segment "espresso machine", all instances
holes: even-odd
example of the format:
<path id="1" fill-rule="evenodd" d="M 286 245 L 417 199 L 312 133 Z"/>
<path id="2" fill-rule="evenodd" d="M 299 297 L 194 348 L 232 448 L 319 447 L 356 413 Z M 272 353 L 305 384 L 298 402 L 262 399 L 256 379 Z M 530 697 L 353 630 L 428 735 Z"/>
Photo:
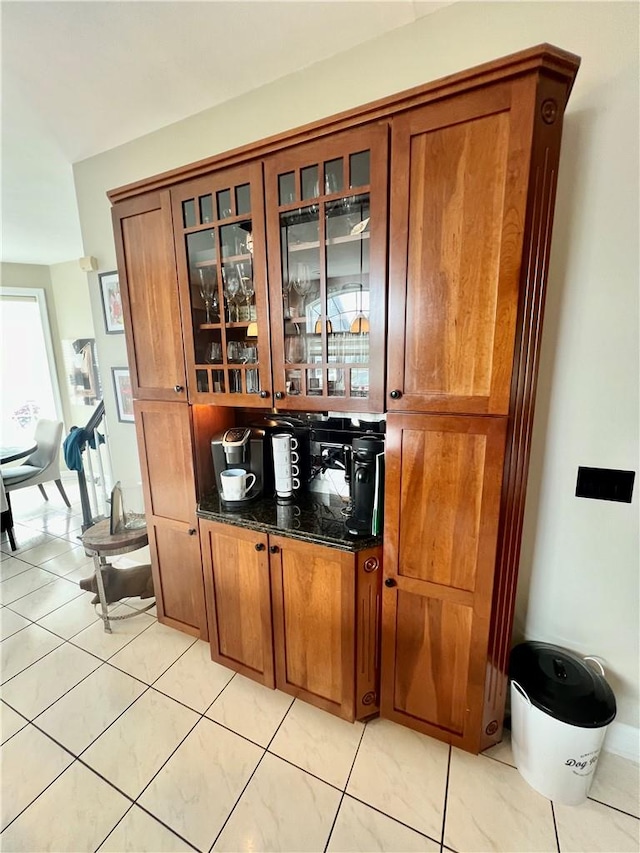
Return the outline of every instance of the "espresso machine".
<path id="1" fill-rule="evenodd" d="M 344 521 L 348 533 L 356 537 L 364 537 L 381 534 L 383 525 L 384 483 L 384 439 L 374 436 L 366 435 L 354 439 L 351 446 L 345 446 L 345 477 L 350 485 L 351 499 L 351 513 Z"/>
<path id="2" fill-rule="evenodd" d="M 222 504 L 228 509 L 240 509 L 261 496 L 270 485 L 265 481 L 268 476 L 265 461 L 265 431 L 254 427 L 233 427 L 211 440 L 212 455 L 217 488 Z M 221 473 L 228 469 L 242 469 L 255 475 L 255 481 L 243 499 L 233 501 L 225 500 L 220 479 Z"/>

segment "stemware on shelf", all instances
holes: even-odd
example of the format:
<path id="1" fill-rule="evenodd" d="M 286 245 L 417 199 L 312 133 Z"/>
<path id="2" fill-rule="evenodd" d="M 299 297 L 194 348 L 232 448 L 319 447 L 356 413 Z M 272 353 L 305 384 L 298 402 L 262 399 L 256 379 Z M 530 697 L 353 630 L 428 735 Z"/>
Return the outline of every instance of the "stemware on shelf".
<path id="1" fill-rule="evenodd" d="M 215 281 L 209 270 L 199 269 L 200 289 L 200 294 L 204 302 L 205 308 L 206 323 L 209 324 L 215 322 L 219 319 L 217 289 Z"/>
<path id="2" fill-rule="evenodd" d="M 236 312 L 236 321 L 238 321 L 239 311 L 239 304 L 244 301 L 244 294 L 241 293 L 241 285 L 240 278 L 235 268 L 223 267 L 224 293 L 228 304 L 229 322 L 233 322 L 232 308 L 235 304 Z"/>
<path id="3" fill-rule="evenodd" d="M 255 320 L 257 316 L 255 305 L 253 303 L 253 299 L 255 292 L 255 288 L 249 265 L 249 274 L 245 273 L 246 265 L 241 262 L 238 267 L 240 282 L 240 289 L 247 307 L 246 318 L 248 321 Z"/>

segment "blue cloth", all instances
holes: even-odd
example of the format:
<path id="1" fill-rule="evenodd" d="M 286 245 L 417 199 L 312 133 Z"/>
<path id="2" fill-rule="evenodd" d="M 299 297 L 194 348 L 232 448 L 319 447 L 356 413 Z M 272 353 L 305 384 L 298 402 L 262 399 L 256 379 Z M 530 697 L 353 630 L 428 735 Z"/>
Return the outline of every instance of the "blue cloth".
<path id="1" fill-rule="evenodd" d="M 63 451 L 66 465 L 70 470 L 81 471 L 83 470 L 82 454 L 85 448 L 87 441 L 92 449 L 96 449 L 94 434 L 88 432 L 83 428 L 72 426 L 68 435 L 63 444 Z M 105 440 L 103 435 L 99 434 L 99 443 L 104 444 Z"/>

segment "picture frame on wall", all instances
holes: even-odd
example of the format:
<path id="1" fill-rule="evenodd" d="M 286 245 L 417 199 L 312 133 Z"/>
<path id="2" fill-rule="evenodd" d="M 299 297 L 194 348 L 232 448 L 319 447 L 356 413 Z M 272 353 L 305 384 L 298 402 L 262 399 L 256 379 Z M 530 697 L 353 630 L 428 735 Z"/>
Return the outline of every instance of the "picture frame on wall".
<path id="1" fill-rule="evenodd" d="M 116 402 L 116 406 L 119 422 L 134 423 L 133 397 L 131 383 L 130 373 L 128 368 L 120 367 L 115 367 L 111 369 L 113 378 Z"/>
<path id="2" fill-rule="evenodd" d="M 119 282 L 118 271 L 112 271 L 99 274 L 101 297 L 105 322 L 105 329 L 107 334 L 113 334 L 124 333 L 124 322 Z"/>

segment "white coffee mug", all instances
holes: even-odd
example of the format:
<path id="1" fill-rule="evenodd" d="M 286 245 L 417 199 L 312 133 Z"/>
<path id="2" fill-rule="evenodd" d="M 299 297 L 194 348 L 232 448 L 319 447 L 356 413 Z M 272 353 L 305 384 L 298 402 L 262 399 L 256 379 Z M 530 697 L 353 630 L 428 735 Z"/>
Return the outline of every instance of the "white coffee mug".
<path id="1" fill-rule="evenodd" d="M 300 479 L 295 475 L 299 472 L 296 466 L 292 466 L 288 472 L 280 470 L 275 470 L 275 487 L 277 496 L 286 498 L 291 497 L 294 490 L 300 489 Z M 292 469 L 295 468 L 295 473 Z"/>
<path id="2" fill-rule="evenodd" d="M 272 436 L 272 444 L 274 456 L 279 453 L 289 453 L 298 448 L 298 443 L 297 439 L 288 433 L 279 433 Z"/>
<path id="3" fill-rule="evenodd" d="M 220 478 L 223 496 L 225 500 L 232 501 L 243 500 L 256 482 L 256 476 L 241 469 L 228 469 L 221 472 Z"/>

